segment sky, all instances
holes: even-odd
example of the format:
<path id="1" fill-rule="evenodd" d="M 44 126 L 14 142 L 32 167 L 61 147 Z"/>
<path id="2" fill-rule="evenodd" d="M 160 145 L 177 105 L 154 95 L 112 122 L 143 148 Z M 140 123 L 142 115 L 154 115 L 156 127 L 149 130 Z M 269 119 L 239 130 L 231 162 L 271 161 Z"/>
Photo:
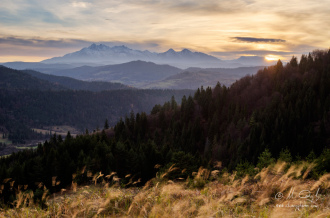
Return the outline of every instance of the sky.
<path id="1" fill-rule="evenodd" d="M 0 0 L 0 62 L 19 61 L 38 61 L 76 51 L 93 43 L 102 43 L 110 46 L 125 45 L 133 49 L 148 50 L 154 52 L 164 52 L 171 48 L 178 50 L 185 48 L 210 54 L 224 60 L 233 59 L 243 56 L 265 56 L 269 59 L 289 59 L 293 55 L 300 57 L 301 53 L 307 53 L 317 49 L 330 49 L 330 0 L 202 0 L 101 0 L 81 1 L 59 0 Z"/>

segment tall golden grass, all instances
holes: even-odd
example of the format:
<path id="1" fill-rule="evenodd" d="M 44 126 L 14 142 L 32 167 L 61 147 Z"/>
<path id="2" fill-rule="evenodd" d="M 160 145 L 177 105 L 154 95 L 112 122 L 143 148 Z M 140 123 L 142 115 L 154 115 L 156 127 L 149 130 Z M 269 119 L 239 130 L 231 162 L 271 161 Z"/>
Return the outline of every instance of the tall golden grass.
<path id="1" fill-rule="evenodd" d="M 105 176 L 100 172 L 92 176 L 94 182 L 89 186 L 79 187 L 74 182 L 70 189 L 65 190 L 61 193 L 57 193 L 55 197 L 49 198 L 46 193 L 44 197 L 48 208 L 42 210 L 33 200 L 33 192 L 22 191 L 18 192 L 13 208 L 1 209 L 0 217 L 133 217 L 267 217 L 330 217 L 330 199 L 329 195 L 330 179 L 330 174 L 326 174 L 317 180 L 307 179 L 308 172 L 313 170 L 314 165 L 308 163 L 292 164 L 289 168 L 287 163 L 278 161 L 275 165 L 263 169 L 256 175 L 252 177 L 247 175 L 243 178 L 237 179 L 234 172 L 230 174 L 217 169 L 212 171 L 201 167 L 198 171 L 193 173 L 190 178 L 183 180 L 179 178 L 172 180 L 166 179 L 172 172 L 181 170 L 173 165 L 166 171 L 158 174 L 143 187 L 136 187 L 122 188 L 118 185 L 121 181 L 115 172 Z M 130 185 L 141 180 L 130 180 Z M 110 177 L 112 178 L 111 184 L 107 182 Z M 125 175 L 126 179 L 132 175 Z M 56 184 L 56 177 L 53 182 Z"/>

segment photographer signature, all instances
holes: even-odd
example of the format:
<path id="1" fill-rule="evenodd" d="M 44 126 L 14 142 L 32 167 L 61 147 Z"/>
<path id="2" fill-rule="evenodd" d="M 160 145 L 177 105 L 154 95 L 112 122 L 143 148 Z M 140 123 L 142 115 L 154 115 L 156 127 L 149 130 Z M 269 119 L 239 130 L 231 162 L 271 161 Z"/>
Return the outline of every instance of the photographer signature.
<path id="1" fill-rule="evenodd" d="M 286 207 L 295 208 L 296 210 L 300 210 L 300 208 L 309 207 L 319 207 L 316 205 L 316 203 L 320 198 L 319 192 L 320 188 L 313 194 L 310 190 L 303 190 L 296 194 L 295 192 L 295 188 L 293 186 L 285 199 L 285 197 L 283 193 L 281 192 L 276 193 L 275 198 L 276 200 L 280 200 L 299 199 L 303 199 L 308 202 L 309 202 L 314 205 L 302 204 L 301 201 L 299 205 L 290 205 L 289 203 L 284 205 L 285 204 L 276 204 L 276 207 Z"/>

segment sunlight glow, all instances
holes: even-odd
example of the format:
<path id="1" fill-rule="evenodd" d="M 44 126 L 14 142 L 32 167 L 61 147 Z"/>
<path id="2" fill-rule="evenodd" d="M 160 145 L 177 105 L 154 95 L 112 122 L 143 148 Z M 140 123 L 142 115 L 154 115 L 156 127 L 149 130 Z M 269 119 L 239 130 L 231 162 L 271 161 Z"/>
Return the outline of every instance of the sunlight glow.
<path id="1" fill-rule="evenodd" d="M 265 55 L 265 60 L 268 61 L 276 61 L 280 59 L 284 59 L 280 56 L 276 55 L 267 55 L 266 57 Z"/>

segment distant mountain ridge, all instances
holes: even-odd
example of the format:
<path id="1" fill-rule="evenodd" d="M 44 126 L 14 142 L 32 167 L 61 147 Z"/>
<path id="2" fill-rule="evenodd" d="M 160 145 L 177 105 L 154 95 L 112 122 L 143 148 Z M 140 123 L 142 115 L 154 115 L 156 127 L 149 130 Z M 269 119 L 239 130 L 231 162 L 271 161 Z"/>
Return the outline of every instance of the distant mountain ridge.
<path id="1" fill-rule="evenodd" d="M 183 68 L 192 67 L 209 67 L 220 66 L 229 67 L 233 65 L 223 61 L 213 56 L 200 52 L 193 52 L 187 49 L 177 52 L 172 49 L 162 53 L 151 52 L 147 50 L 144 51 L 131 49 L 123 45 L 110 47 L 106 45 L 102 44 L 97 45 L 93 43 L 91 46 L 87 47 L 75 52 L 67 54 L 61 57 L 56 57 L 42 61 L 41 63 L 52 64 L 60 63 L 63 64 L 83 63 L 106 64 L 115 64 L 122 63 L 139 60 L 144 61 L 148 61 L 153 62 L 159 64 L 168 64 L 179 67 Z"/>
<path id="2" fill-rule="evenodd" d="M 54 84 L 59 85 L 68 89 L 75 90 L 81 90 L 97 92 L 103 91 L 114 90 L 132 89 L 133 88 L 120 83 L 107 82 L 99 81 L 83 81 L 68 77 L 64 76 L 60 76 L 50 75 L 31 70 L 25 70 L 21 72 L 24 72 L 29 74 L 32 76 L 42 80 L 48 81 Z"/>
<path id="3" fill-rule="evenodd" d="M 256 56 L 242 56 L 236 59 L 230 60 L 222 60 L 211 55 L 200 52 L 194 52 L 185 48 L 180 51 L 176 51 L 171 48 L 166 51 L 161 53 L 131 49 L 124 45 L 111 47 L 103 44 L 93 44 L 88 47 L 82 48 L 81 50 L 66 54 L 61 57 L 55 57 L 38 62 L 12 62 L 2 63 L 2 65 L 8 67 L 19 70 L 29 69 L 38 71 L 44 73 L 51 74 L 56 71 L 65 69 L 70 69 L 83 66 L 89 66 L 94 67 L 108 65 L 120 64 L 138 60 L 142 61 L 151 62 L 158 64 L 166 64 L 183 69 L 192 67 L 205 68 L 232 68 L 258 66 L 269 66 L 277 63 L 274 61 L 269 61 L 264 58 L 266 57 Z"/>
<path id="4" fill-rule="evenodd" d="M 237 59 L 224 61 L 210 55 L 200 52 L 195 52 L 185 49 L 178 51 L 171 49 L 161 53 L 131 49 L 124 45 L 110 47 L 103 44 L 93 44 L 78 51 L 67 54 L 61 57 L 56 57 L 39 62 L 9 62 L 2 65 L 20 70 L 25 69 L 32 70 L 52 75 L 70 77 L 79 80 L 104 82 L 121 83 L 127 86 L 139 88 L 172 88 L 176 89 L 189 88 L 196 88 L 202 85 L 207 86 L 214 86 L 217 81 L 228 86 L 238 79 L 248 74 L 253 74 L 258 71 L 256 67 L 260 68 L 276 62 L 267 61 L 264 57 L 256 56 L 242 56 Z M 98 89 L 95 84 L 81 85 L 81 82 L 70 80 L 65 84 L 76 84 L 78 88 Z M 238 69 L 230 72 L 239 72 L 237 73 L 225 73 L 227 69 Z M 101 90 L 108 85 L 99 83 Z M 57 78 L 63 82 L 65 80 Z M 244 67 L 253 67 L 251 68 L 242 68 Z"/>
<path id="5" fill-rule="evenodd" d="M 218 81 L 222 84 L 229 86 L 237 80 L 242 77 L 249 74 L 251 75 L 257 73 L 258 69 L 263 69 L 263 67 L 251 67 L 229 68 L 198 68 L 194 67 L 183 70 L 169 65 L 161 65 L 150 62 L 140 61 L 133 61 L 128 63 L 102 66 L 97 67 L 83 66 L 65 70 L 59 70 L 51 73 L 54 75 L 69 77 L 85 81 L 105 81 L 115 83 L 119 83 L 137 88 L 158 89 L 195 89 L 201 86 L 215 86 Z"/>
<path id="6" fill-rule="evenodd" d="M 56 91 L 61 90 L 65 90 L 66 88 L 58 84 L 54 84 L 48 81 L 39 79 L 35 77 L 34 77 L 27 73 L 19 70 L 16 70 L 0 65 L 0 89 L 15 90 L 52 90 Z"/>
<path id="7" fill-rule="evenodd" d="M 99 81 L 95 82 L 90 82 L 77 80 L 69 77 L 59 76 L 50 75 L 31 70 L 16 70 L 0 65 L 0 88 L 4 89 L 15 90 L 51 90 L 55 91 L 62 90 L 81 90 L 97 92 L 111 90 L 133 89 L 133 88 L 119 83 L 103 82 Z"/>
<path id="8" fill-rule="evenodd" d="M 22 62 L 16 61 L 18 62 L 9 62 L 1 64 L 2 65 L 6 67 L 18 70 L 32 69 L 39 68 L 49 69 L 51 68 L 62 69 L 66 69 L 75 67 L 75 66 L 68 64 L 48 64 L 37 62 Z"/>
<path id="9" fill-rule="evenodd" d="M 127 63 L 113 65 L 109 65 L 97 67 L 84 66 L 66 70 L 60 70 L 52 73 L 53 75 L 62 76 L 66 76 L 81 80 L 90 81 L 106 81 L 117 82 L 136 87 L 140 87 L 148 83 L 161 80 L 173 75 L 177 74 L 183 70 L 169 65 L 161 65 L 150 62 L 142 61 L 132 61 Z"/>
<path id="10" fill-rule="evenodd" d="M 50 74 L 51 72 L 60 70 L 69 69 L 77 67 L 77 66 L 69 64 L 51 64 L 53 63 L 48 64 L 39 62 L 8 62 L 1 64 L 2 65 L 9 68 L 19 70 L 35 70 L 43 73 Z"/>
<path id="11" fill-rule="evenodd" d="M 214 87 L 219 81 L 223 85 L 228 87 L 236 81 L 241 78 L 247 75 L 252 75 L 256 74 L 259 70 L 264 68 L 262 67 L 243 67 L 239 68 L 189 68 L 183 71 L 178 74 L 168 77 L 163 80 L 159 81 L 146 85 L 146 88 L 159 88 L 182 89 L 196 89 L 202 86 L 207 87 Z"/>
<path id="12" fill-rule="evenodd" d="M 242 56 L 237 59 L 231 60 L 227 62 L 233 63 L 237 63 L 241 64 L 245 66 L 269 66 L 273 65 L 277 63 L 277 59 L 276 61 L 267 61 L 264 57 L 258 56 Z"/>

